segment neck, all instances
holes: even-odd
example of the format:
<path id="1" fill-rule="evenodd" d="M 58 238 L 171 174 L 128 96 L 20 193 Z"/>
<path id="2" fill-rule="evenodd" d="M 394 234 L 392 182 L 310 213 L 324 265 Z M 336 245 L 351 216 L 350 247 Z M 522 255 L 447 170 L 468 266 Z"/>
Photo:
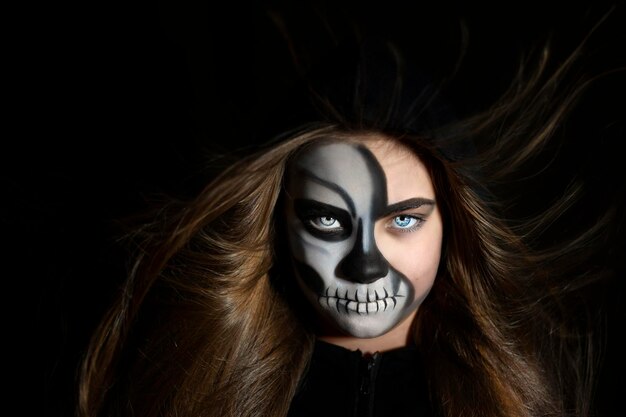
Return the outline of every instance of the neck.
<path id="1" fill-rule="evenodd" d="M 345 335 L 324 334 L 318 335 L 318 339 L 328 343 L 340 346 L 352 351 L 359 350 L 366 355 L 370 355 L 376 352 L 383 352 L 406 346 L 411 342 L 412 331 L 411 330 L 415 313 L 411 313 L 405 320 L 388 332 L 380 336 L 372 338 L 358 338 L 353 336 Z"/>

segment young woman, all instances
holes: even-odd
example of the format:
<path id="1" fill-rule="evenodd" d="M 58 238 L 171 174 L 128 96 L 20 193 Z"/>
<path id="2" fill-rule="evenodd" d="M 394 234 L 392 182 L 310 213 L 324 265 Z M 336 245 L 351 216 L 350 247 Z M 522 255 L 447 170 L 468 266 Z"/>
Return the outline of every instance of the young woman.
<path id="1" fill-rule="evenodd" d="M 335 109 L 238 161 L 213 180 L 191 201 L 174 204 L 131 237 L 137 248 L 136 261 L 122 292 L 94 335 L 82 366 L 79 405 L 80 416 L 488 416 L 515 417 L 585 415 L 590 411 L 593 318 L 580 300 L 597 273 L 584 263 L 598 251 L 593 241 L 611 221 L 607 215 L 579 234 L 540 245 L 538 239 L 571 205 L 577 189 L 569 189 L 545 211 L 531 219 L 513 219 L 503 184 L 531 168 L 582 89 L 562 89 L 559 83 L 569 62 L 552 75 L 542 72 L 543 60 L 538 71 L 520 79 L 501 100 L 486 112 L 462 121 L 443 121 L 428 113 L 433 101 L 421 99 L 429 105 L 403 107 L 403 114 L 360 111 L 352 118 Z"/>

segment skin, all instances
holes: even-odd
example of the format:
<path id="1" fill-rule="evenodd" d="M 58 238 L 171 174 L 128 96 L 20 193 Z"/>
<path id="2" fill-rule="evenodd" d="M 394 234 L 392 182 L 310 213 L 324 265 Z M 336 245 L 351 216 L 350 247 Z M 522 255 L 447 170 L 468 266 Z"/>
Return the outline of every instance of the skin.
<path id="1" fill-rule="evenodd" d="M 302 291 L 321 319 L 318 338 L 353 350 L 358 349 L 365 353 L 387 350 L 406 345 L 410 338 L 411 324 L 419 307 L 432 288 L 440 261 L 443 227 L 441 217 L 435 201 L 435 192 L 426 168 L 416 156 L 401 145 L 379 136 L 352 141 L 315 143 L 299 154 L 287 170 L 287 194 L 286 213 L 288 237 L 297 281 Z"/>

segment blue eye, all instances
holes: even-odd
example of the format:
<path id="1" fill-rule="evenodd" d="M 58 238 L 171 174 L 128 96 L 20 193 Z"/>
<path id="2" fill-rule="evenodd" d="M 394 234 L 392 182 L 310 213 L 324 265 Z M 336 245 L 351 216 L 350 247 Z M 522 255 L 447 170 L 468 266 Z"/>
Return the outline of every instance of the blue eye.
<path id="1" fill-rule="evenodd" d="M 388 225 L 389 228 L 397 230 L 403 232 L 409 232 L 414 230 L 422 224 L 424 220 L 414 216 L 408 215 L 398 215 L 393 217 Z"/>
<path id="2" fill-rule="evenodd" d="M 394 225 L 400 228 L 407 228 L 413 225 L 416 221 L 416 219 L 412 217 L 406 216 L 402 215 L 404 216 L 398 216 L 394 217 L 393 222 L 394 220 Z"/>
<path id="3" fill-rule="evenodd" d="M 329 216 L 323 216 L 319 217 L 316 217 L 309 220 L 311 225 L 316 228 L 320 230 L 326 231 L 330 231 L 337 230 L 342 228 L 341 224 L 338 220 L 333 217 Z"/>

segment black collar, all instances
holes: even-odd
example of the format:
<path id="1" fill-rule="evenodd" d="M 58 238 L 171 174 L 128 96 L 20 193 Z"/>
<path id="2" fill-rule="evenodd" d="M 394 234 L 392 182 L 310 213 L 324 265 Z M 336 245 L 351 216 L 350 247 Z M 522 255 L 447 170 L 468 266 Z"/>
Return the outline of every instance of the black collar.
<path id="1" fill-rule="evenodd" d="M 428 399 L 428 388 L 419 351 L 415 346 L 402 347 L 372 355 L 363 355 L 360 350 L 352 351 L 317 339 L 308 370 L 292 403 L 288 417 L 335 417 L 377 417 L 432 416 Z"/>

